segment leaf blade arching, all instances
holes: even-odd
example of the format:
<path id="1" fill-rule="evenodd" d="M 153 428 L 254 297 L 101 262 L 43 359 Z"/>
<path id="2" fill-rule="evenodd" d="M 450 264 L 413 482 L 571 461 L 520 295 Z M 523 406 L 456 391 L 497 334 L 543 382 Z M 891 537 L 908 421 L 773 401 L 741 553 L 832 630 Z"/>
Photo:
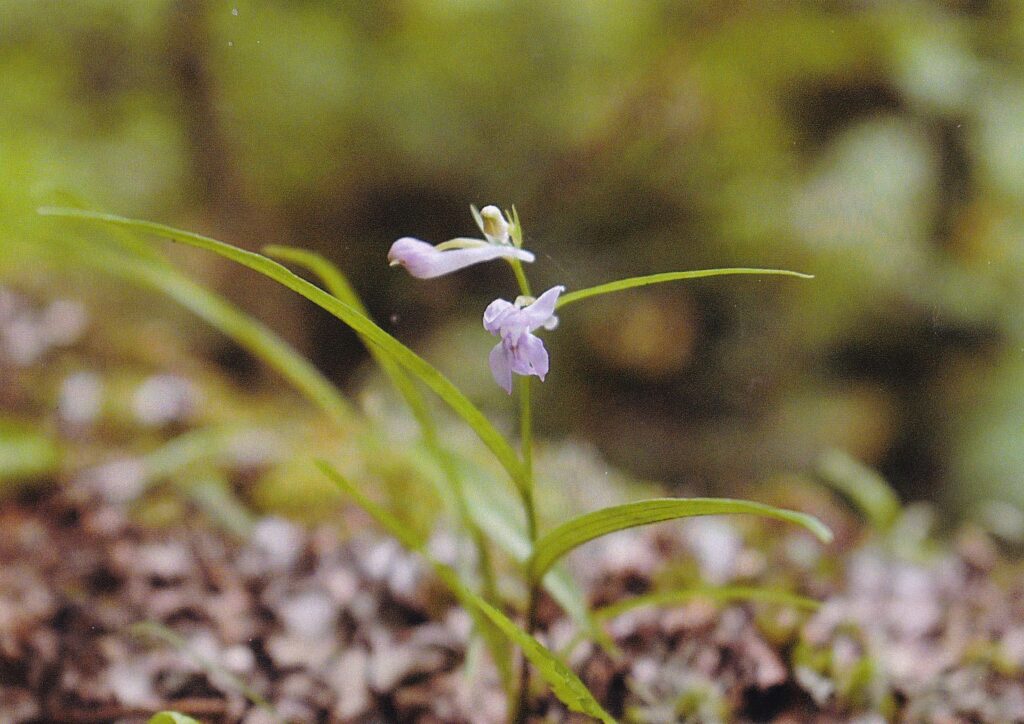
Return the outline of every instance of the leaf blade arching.
<path id="1" fill-rule="evenodd" d="M 841 450 L 831 449 L 824 452 L 819 458 L 816 470 L 818 479 L 851 501 L 860 511 L 871 526 L 878 532 L 883 532 L 891 528 L 901 513 L 901 504 L 898 496 L 879 473 Z"/>
<path id="2" fill-rule="evenodd" d="M 295 274 L 279 263 L 265 256 L 236 247 L 214 239 L 161 224 L 92 211 L 58 207 L 41 207 L 37 213 L 49 216 L 90 220 L 168 239 L 216 253 L 277 281 L 330 313 L 389 354 L 400 364 L 442 398 L 474 431 L 484 444 L 496 457 L 520 490 L 526 486 L 523 469 L 518 455 L 475 405 L 439 371 L 429 363 L 349 305 Z"/>
<path id="3" fill-rule="evenodd" d="M 648 285 L 673 281 L 731 275 L 779 275 L 810 279 L 813 275 L 788 270 L 761 268 L 722 268 L 673 272 L 666 272 L 622 279 L 566 293 L 561 296 L 556 305 L 556 310 L 574 302 L 591 297 Z"/>
<path id="4" fill-rule="evenodd" d="M 488 603 L 462 583 L 453 569 L 430 556 L 423 541 L 387 511 L 370 499 L 327 462 L 317 461 L 319 469 L 344 492 L 350 496 L 379 524 L 407 548 L 424 556 L 435 572 L 474 618 L 485 617 L 503 634 L 520 648 L 555 694 L 571 710 L 594 717 L 607 724 L 614 724 L 615 720 L 604 710 L 574 672 L 529 634 L 520 628 L 503 613 Z"/>
<path id="5" fill-rule="evenodd" d="M 527 566 L 529 581 L 536 581 L 560 558 L 580 545 L 607 534 L 634 527 L 686 517 L 727 514 L 750 514 L 777 519 L 803 526 L 825 543 L 832 539 L 831 531 L 815 518 L 809 515 L 750 501 L 712 498 L 661 498 L 634 502 L 590 512 L 565 522 L 549 531 L 536 542 L 533 554 Z"/>

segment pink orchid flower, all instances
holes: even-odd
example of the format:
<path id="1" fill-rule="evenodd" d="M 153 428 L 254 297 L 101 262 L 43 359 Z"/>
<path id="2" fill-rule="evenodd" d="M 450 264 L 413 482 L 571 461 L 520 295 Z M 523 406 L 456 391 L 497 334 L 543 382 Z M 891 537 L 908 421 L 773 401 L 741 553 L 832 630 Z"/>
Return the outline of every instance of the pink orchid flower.
<path id="1" fill-rule="evenodd" d="M 534 375 L 543 381 L 549 369 L 549 356 L 541 339 L 531 333 L 539 328 L 553 329 L 558 323 L 553 313 L 559 296 L 566 289 L 562 285 L 548 290 L 530 304 L 521 298 L 512 303 L 502 299 L 495 300 L 485 309 L 482 326 L 490 333 L 500 337 L 500 342 L 490 351 L 489 362 L 494 379 L 507 393 L 512 394 L 512 373 L 524 376 Z"/>

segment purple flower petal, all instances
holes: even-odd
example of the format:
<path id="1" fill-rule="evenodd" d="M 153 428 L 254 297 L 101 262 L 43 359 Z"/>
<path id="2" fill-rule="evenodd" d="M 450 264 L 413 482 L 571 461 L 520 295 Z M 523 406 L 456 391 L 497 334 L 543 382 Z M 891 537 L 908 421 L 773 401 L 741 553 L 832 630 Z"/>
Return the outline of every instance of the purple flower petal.
<path id="1" fill-rule="evenodd" d="M 393 243 L 388 255 L 389 264 L 404 266 L 413 277 L 426 279 L 441 276 L 475 264 L 499 258 L 517 258 L 525 262 L 532 262 L 535 258 L 532 253 L 513 246 L 482 243 L 476 247 L 440 250 L 426 242 L 409 237 L 404 237 Z"/>
<path id="2" fill-rule="evenodd" d="M 496 299 L 485 310 L 483 317 L 483 325 L 486 330 L 493 334 L 499 334 L 501 326 L 510 313 L 518 311 L 512 303 L 502 299 Z"/>
<path id="3" fill-rule="evenodd" d="M 566 290 L 564 286 L 555 286 L 545 292 L 531 304 L 523 309 L 522 313 L 527 322 L 528 328 L 530 332 L 544 325 L 552 317 L 559 295 Z"/>
<path id="4" fill-rule="evenodd" d="M 489 357 L 489 361 L 492 374 L 496 382 L 510 395 L 512 391 L 512 367 L 511 354 L 505 347 L 504 342 L 499 342 L 491 351 Z"/>
<path id="5" fill-rule="evenodd" d="M 543 380 L 549 369 L 549 356 L 541 339 L 531 334 L 525 334 L 519 343 L 514 347 L 512 370 L 521 375 L 534 375 Z"/>

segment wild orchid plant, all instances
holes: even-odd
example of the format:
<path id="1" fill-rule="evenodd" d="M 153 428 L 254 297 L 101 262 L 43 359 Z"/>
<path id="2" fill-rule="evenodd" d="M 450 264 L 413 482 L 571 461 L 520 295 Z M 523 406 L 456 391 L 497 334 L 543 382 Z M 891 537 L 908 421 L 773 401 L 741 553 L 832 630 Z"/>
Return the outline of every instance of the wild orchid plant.
<path id="1" fill-rule="evenodd" d="M 606 722 L 615 721 L 559 656 L 547 649 L 534 637 L 537 603 L 545 588 L 578 624 L 581 637 L 590 637 L 613 653 L 616 648 L 599 625 L 616 611 L 588 611 L 580 590 L 557 563 L 570 551 L 595 538 L 632 527 L 691 516 L 721 514 L 754 514 L 801 525 L 826 542 L 832 534 L 812 516 L 748 501 L 713 498 L 663 498 L 639 501 L 585 513 L 541 532 L 534 496 L 531 376 L 543 381 L 550 368 L 549 353 L 537 332 L 557 327 L 556 311 L 587 298 L 660 282 L 733 274 L 807 275 L 776 269 L 735 268 L 663 273 L 621 280 L 570 292 L 559 284 L 534 297 L 522 264 L 536 261 L 524 247 L 519 214 L 488 206 L 472 210 L 484 239 L 456 238 L 435 246 L 407 236 L 392 243 L 387 260 L 420 279 L 430 279 L 491 260 L 505 259 L 512 267 L 520 293 L 512 302 L 499 298 L 487 305 L 482 318 L 484 329 L 498 339 L 488 358 L 495 382 L 510 395 L 519 376 L 519 452 L 493 426 L 482 412 L 440 371 L 374 323 L 340 270 L 318 255 L 297 248 L 267 247 L 265 256 L 172 227 L 76 208 L 44 207 L 40 214 L 98 221 L 126 234 L 113 244 L 93 245 L 79 259 L 165 292 L 259 355 L 335 419 L 349 419 L 356 414 L 349 403 L 306 361 L 272 333 L 189 280 L 134 234 L 153 235 L 211 251 L 278 281 L 323 308 L 356 331 L 409 406 L 421 429 L 424 446 L 436 460 L 457 518 L 473 542 L 477 553 L 474 570 L 457 570 L 430 557 L 425 541 L 328 463 L 319 460 L 319 468 L 405 546 L 421 553 L 471 616 L 492 657 L 510 699 L 509 721 L 526 721 L 530 698 L 530 664 L 568 708 Z M 491 489 L 470 485 L 442 441 L 416 380 L 431 389 L 472 429 L 505 469 L 518 495 L 525 527 L 497 536 L 494 521 L 508 521 Z M 521 626 L 505 613 L 516 604 L 502 599 L 496 586 L 492 548 L 500 545 L 518 564 L 528 594 L 519 606 Z M 814 603 L 786 592 L 736 588 L 716 593 L 720 599 L 749 598 L 805 607 Z M 683 599 L 691 591 L 630 599 L 628 607 Z M 323 286 L 304 280 L 270 257 L 293 263 L 314 274 Z M 517 677 L 510 644 L 523 652 Z M 73 241 L 67 249 L 82 251 Z"/>

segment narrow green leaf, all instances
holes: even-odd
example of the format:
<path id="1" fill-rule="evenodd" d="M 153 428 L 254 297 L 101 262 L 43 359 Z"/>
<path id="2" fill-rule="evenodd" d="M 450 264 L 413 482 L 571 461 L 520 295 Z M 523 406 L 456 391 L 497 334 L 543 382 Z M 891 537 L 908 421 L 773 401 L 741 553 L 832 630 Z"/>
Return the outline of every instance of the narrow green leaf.
<path id="1" fill-rule="evenodd" d="M 821 455 L 817 467 L 817 473 L 819 478 L 851 501 L 861 512 L 874 529 L 880 531 L 888 530 L 899 516 L 901 508 L 899 499 L 883 478 L 875 471 L 840 450 L 832 449 Z"/>
<path id="2" fill-rule="evenodd" d="M 615 723 L 573 671 L 529 634 L 521 629 L 504 614 L 481 598 L 464 584 L 453 569 L 431 557 L 426 551 L 425 543 L 391 514 L 366 496 L 334 468 L 324 461 L 318 461 L 318 466 L 341 490 L 350 496 L 384 528 L 407 548 L 424 556 L 440 579 L 447 585 L 459 601 L 474 618 L 484 617 L 512 642 L 519 646 L 558 698 L 571 710 L 592 716 L 604 722 Z"/>
<path id="3" fill-rule="evenodd" d="M 170 711 L 164 711 L 158 713 L 150 718 L 147 724 L 202 724 L 197 720 L 181 713 Z"/>
<path id="4" fill-rule="evenodd" d="M 817 610 L 821 605 L 819 601 L 785 591 L 754 587 L 732 586 L 704 587 L 655 592 L 623 600 L 596 610 L 593 615 L 597 620 L 604 621 L 616 617 L 628 611 L 648 606 L 669 606 L 700 598 L 710 599 L 718 602 L 751 601 L 761 602 L 793 607 L 806 610 Z"/>
<path id="5" fill-rule="evenodd" d="M 126 218 L 115 215 L 69 208 L 44 207 L 37 210 L 43 215 L 91 220 L 165 238 L 216 253 L 271 278 L 303 296 L 335 316 L 383 350 L 435 392 L 471 427 L 481 440 L 493 453 L 519 488 L 525 487 L 523 468 L 516 453 L 478 408 L 439 371 L 400 342 L 353 308 L 269 258 L 213 239 L 160 224 Z"/>
<path id="6" fill-rule="evenodd" d="M 711 498 L 691 498 L 687 499 L 663 498 L 628 503 L 591 512 L 561 524 L 541 537 L 536 543 L 528 568 L 530 581 L 536 581 L 558 560 L 573 549 L 591 540 L 617 531 L 658 522 L 693 516 L 729 514 L 749 514 L 778 519 L 803 526 L 825 543 L 832 539 L 831 531 L 813 516 L 749 501 Z"/>
<path id="7" fill-rule="evenodd" d="M 730 275 L 782 275 L 808 279 L 813 278 L 813 275 L 787 270 L 755 268 L 723 268 L 717 269 L 696 270 L 677 272 L 668 272 L 623 279 L 568 293 L 562 295 L 557 302 L 556 309 L 577 301 L 595 296 L 647 285 L 681 280 Z"/>

